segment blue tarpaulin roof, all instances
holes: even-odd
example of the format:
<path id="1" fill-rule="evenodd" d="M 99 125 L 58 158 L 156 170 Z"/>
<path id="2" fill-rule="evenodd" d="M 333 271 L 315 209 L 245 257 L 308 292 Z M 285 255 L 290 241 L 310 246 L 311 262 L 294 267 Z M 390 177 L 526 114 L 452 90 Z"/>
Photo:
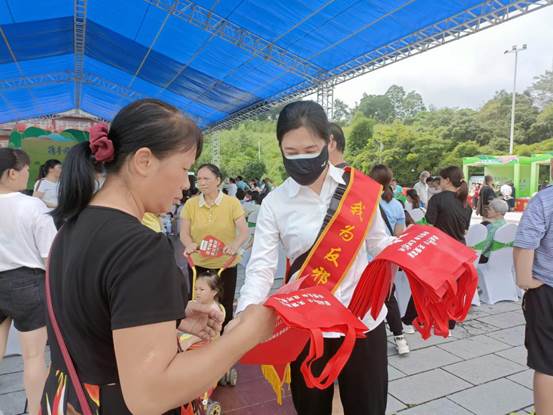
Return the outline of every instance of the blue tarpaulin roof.
<path id="1" fill-rule="evenodd" d="M 77 108 L 108 120 L 125 104 L 142 97 L 156 97 L 178 106 L 205 128 L 291 96 L 300 96 L 314 91 L 321 84 L 331 85 L 384 65 L 535 9 L 551 4 L 552 0 L 521 1 L 507 0 L 488 1 L 372 0 L 178 0 L 0 0 L 0 122 L 18 120 Z"/>

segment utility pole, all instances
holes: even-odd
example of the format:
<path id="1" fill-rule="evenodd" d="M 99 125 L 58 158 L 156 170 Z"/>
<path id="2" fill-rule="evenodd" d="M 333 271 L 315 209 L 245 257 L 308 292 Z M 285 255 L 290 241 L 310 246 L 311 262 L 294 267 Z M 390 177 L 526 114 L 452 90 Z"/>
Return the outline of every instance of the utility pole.
<path id="1" fill-rule="evenodd" d="M 504 52 L 504 54 L 508 54 L 513 53 L 515 54 L 514 75 L 513 88 L 512 101 L 511 118 L 510 135 L 509 154 L 512 155 L 514 147 L 514 132 L 515 116 L 516 94 L 517 69 L 518 61 L 518 53 L 527 49 L 527 45 L 523 44 L 520 48 L 516 45 L 513 45 L 511 49 Z"/>

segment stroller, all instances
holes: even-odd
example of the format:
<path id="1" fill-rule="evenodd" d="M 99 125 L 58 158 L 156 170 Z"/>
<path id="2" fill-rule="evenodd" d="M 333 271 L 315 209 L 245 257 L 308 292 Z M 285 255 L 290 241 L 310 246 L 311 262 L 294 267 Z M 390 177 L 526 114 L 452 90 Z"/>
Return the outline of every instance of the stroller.
<path id="1" fill-rule="evenodd" d="M 235 368 L 231 368 L 219 381 L 218 384 L 206 391 L 203 396 L 196 399 L 189 404 L 181 411 L 181 415 L 220 415 L 223 413 L 221 403 L 211 399 L 212 394 L 217 385 L 222 386 L 236 386 L 238 379 L 238 373 Z M 213 237 L 206 237 L 200 245 L 199 253 L 203 256 L 223 256 L 222 249 L 224 246 L 222 242 Z M 188 264 L 192 272 L 192 290 L 193 296 L 197 273 L 195 265 L 190 255 L 187 255 Z M 217 273 L 221 278 L 221 273 L 235 261 L 235 257 L 231 256 L 229 259 Z M 201 348 L 207 343 L 203 342 L 198 342 L 189 347 L 190 350 Z M 179 335 L 179 346 L 182 338 L 188 336 L 186 333 Z"/>
<path id="2" fill-rule="evenodd" d="M 207 390 L 202 396 L 194 400 L 183 408 L 181 411 L 181 415 L 223 415 L 222 405 L 217 401 L 210 399 L 217 385 L 215 385 Z M 219 380 L 218 385 L 223 386 L 236 386 L 238 379 L 238 371 L 234 368 L 232 368 Z M 207 343 L 203 342 L 200 342 L 191 346 L 190 350 L 201 348 Z"/>

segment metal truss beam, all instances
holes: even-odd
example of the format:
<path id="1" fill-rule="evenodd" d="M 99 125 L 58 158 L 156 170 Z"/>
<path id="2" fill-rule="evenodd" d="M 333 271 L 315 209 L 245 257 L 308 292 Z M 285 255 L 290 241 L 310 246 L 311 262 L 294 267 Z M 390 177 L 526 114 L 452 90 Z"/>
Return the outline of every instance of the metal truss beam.
<path id="1" fill-rule="evenodd" d="M 317 90 L 317 102 L 322 106 L 326 113 L 329 120 L 334 120 L 334 86 L 330 84 L 322 84 Z"/>
<path id="2" fill-rule="evenodd" d="M 270 62 L 289 72 L 299 76 L 303 79 L 317 82 L 320 75 L 324 70 L 311 62 L 239 26 L 203 7 L 188 0 L 143 0 L 146 2 L 196 27 L 214 35 L 248 52 L 254 56 Z"/>
<path id="3" fill-rule="evenodd" d="M 74 21 L 74 76 L 75 98 L 75 108 L 79 110 L 81 105 L 82 85 L 81 81 L 83 77 L 86 31 L 87 9 L 87 0 L 74 0 L 74 13 L 73 17 Z"/>
<path id="4" fill-rule="evenodd" d="M 265 112 L 272 107 L 286 103 L 316 93 L 321 84 L 332 85 L 337 85 L 396 62 L 494 26 L 553 4 L 553 0 L 541 0 L 513 1 L 507 4 L 494 0 L 487 0 L 473 7 L 441 21 L 435 23 L 356 58 L 329 71 L 320 75 L 316 82 L 305 81 L 281 92 L 269 100 L 262 101 L 240 110 L 221 121 L 209 127 L 208 132 L 224 128 L 229 128 L 236 124 Z"/>
<path id="5" fill-rule="evenodd" d="M 134 100 L 144 98 L 145 96 L 134 90 L 125 86 L 111 81 L 94 74 L 84 73 L 81 79 L 77 80 L 72 70 L 71 71 L 61 72 L 33 75 L 34 76 L 24 76 L 10 79 L 0 80 L 0 92 L 4 91 L 15 90 L 23 88 L 32 88 L 56 84 L 66 84 L 72 82 L 77 82 L 93 86 L 125 99 Z"/>

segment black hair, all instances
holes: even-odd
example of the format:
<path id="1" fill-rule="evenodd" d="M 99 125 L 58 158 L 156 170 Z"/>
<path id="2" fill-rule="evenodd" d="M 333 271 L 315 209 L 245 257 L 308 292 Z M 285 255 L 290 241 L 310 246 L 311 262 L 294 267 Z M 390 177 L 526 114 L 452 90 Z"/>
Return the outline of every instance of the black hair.
<path id="1" fill-rule="evenodd" d="M 42 179 L 46 177 L 50 170 L 51 169 L 57 166 L 62 164 L 60 160 L 54 159 L 50 159 L 40 166 L 37 178 L 37 181 Z"/>
<path id="2" fill-rule="evenodd" d="M 224 177 L 221 171 L 218 166 L 215 165 L 210 163 L 205 163 L 203 164 L 197 168 L 197 172 L 198 172 L 202 169 L 206 168 L 207 169 L 218 178 L 220 179 L 221 183 L 223 182 L 224 178 Z"/>
<path id="3" fill-rule="evenodd" d="M 195 280 L 197 281 L 201 279 L 205 280 L 211 290 L 215 290 L 216 294 L 214 299 L 219 303 L 223 297 L 223 293 L 224 291 L 222 282 L 222 278 L 212 271 L 208 270 L 199 273 Z"/>
<path id="4" fill-rule="evenodd" d="M 440 176 L 445 179 L 449 179 L 453 186 L 457 188 L 456 194 L 456 198 L 466 205 L 468 194 L 468 186 L 464 178 L 462 170 L 456 166 L 450 166 L 445 168 L 440 171 Z"/>
<path id="5" fill-rule="evenodd" d="M 236 195 L 235 195 L 238 200 L 242 201 L 244 198 L 246 194 L 246 192 L 245 191 L 241 189 L 237 189 Z"/>
<path id="6" fill-rule="evenodd" d="M 26 166 L 30 165 L 30 159 L 26 152 L 22 150 L 18 149 L 6 148 L 0 148 L 0 179 L 4 174 L 5 172 L 11 169 L 18 171 L 22 170 Z"/>
<path id="7" fill-rule="evenodd" d="M 333 139 L 336 143 L 336 147 L 339 152 L 344 153 L 345 149 L 345 137 L 342 129 L 338 124 L 331 122 L 330 124 L 329 122 L 330 130 L 330 134 L 332 135 Z"/>
<path id="8" fill-rule="evenodd" d="M 413 200 L 412 205 L 413 208 L 419 208 L 420 206 L 420 198 L 416 190 L 414 189 L 409 189 L 405 194 Z"/>
<path id="9" fill-rule="evenodd" d="M 386 166 L 382 164 L 378 164 L 373 166 L 369 173 L 370 177 L 382 185 L 384 189 L 390 185 L 393 175 L 391 169 Z"/>
<path id="10" fill-rule="evenodd" d="M 486 185 L 493 182 L 493 177 L 490 175 L 486 175 L 484 178 L 484 182 Z"/>
<path id="11" fill-rule="evenodd" d="M 256 191 L 247 191 L 246 194 L 250 195 L 251 199 L 258 205 L 260 205 L 262 201 L 260 194 L 260 192 Z"/>
<path id="12" fill-rule="evenodd" d="M 201 132 L 194 122 L 187 118 L 175 107 L 159 100 L 153 99 L 142 99 L 131 103 L 120 110 L 113 120 L 109 129 L 108 136 L 114 147 L 114 159 L 104 163 L 107 175 L 119 172 L 128 158 L 141 148 L 149 148 L 156 158 L 162 159 L 179 150 L 186 151 L 196 147 L 196 158 L 201 154 L 203 140 Z M 91 151 L 89 142 L 85 141 L 73 146 L 67 155 L 61 175 L 58 201 L 58 207 L 51 213 L 58 223 L 74 220 L 89 203 L 94 193 L 95 167 L 96 161 Z"/>
<path id="13" fill-rule="evenodd" d="M 243 179 L 243 177 L 242 176 L 238 176 L 235 178 L 239 181 L 242 181 Z"/>
<path id="14" fill-rule="evenodd" d="M 236 184 L 236 180 L 233 178 L 229 178 L 229 182 L 235 184 Z"/>
<path id="15" fill-rule="evenodd" d="M 282 109 L 279 115 L 277 123 L 277 138 L 280 145 L 285 134 L 293 130 L 303 127 L 307 128 L 313 133 L 328 143 L 330 138 L 330 128 L 327 116 L 321 105 L 313 101 L 297 101 L 288 104 Z"/>
<path id="16" fill-rule="evenodd" d="M 434 177 L 430 176 L 426 179 L 426 182 L 427 184 L 432 183 L 435 179 Z"/>

